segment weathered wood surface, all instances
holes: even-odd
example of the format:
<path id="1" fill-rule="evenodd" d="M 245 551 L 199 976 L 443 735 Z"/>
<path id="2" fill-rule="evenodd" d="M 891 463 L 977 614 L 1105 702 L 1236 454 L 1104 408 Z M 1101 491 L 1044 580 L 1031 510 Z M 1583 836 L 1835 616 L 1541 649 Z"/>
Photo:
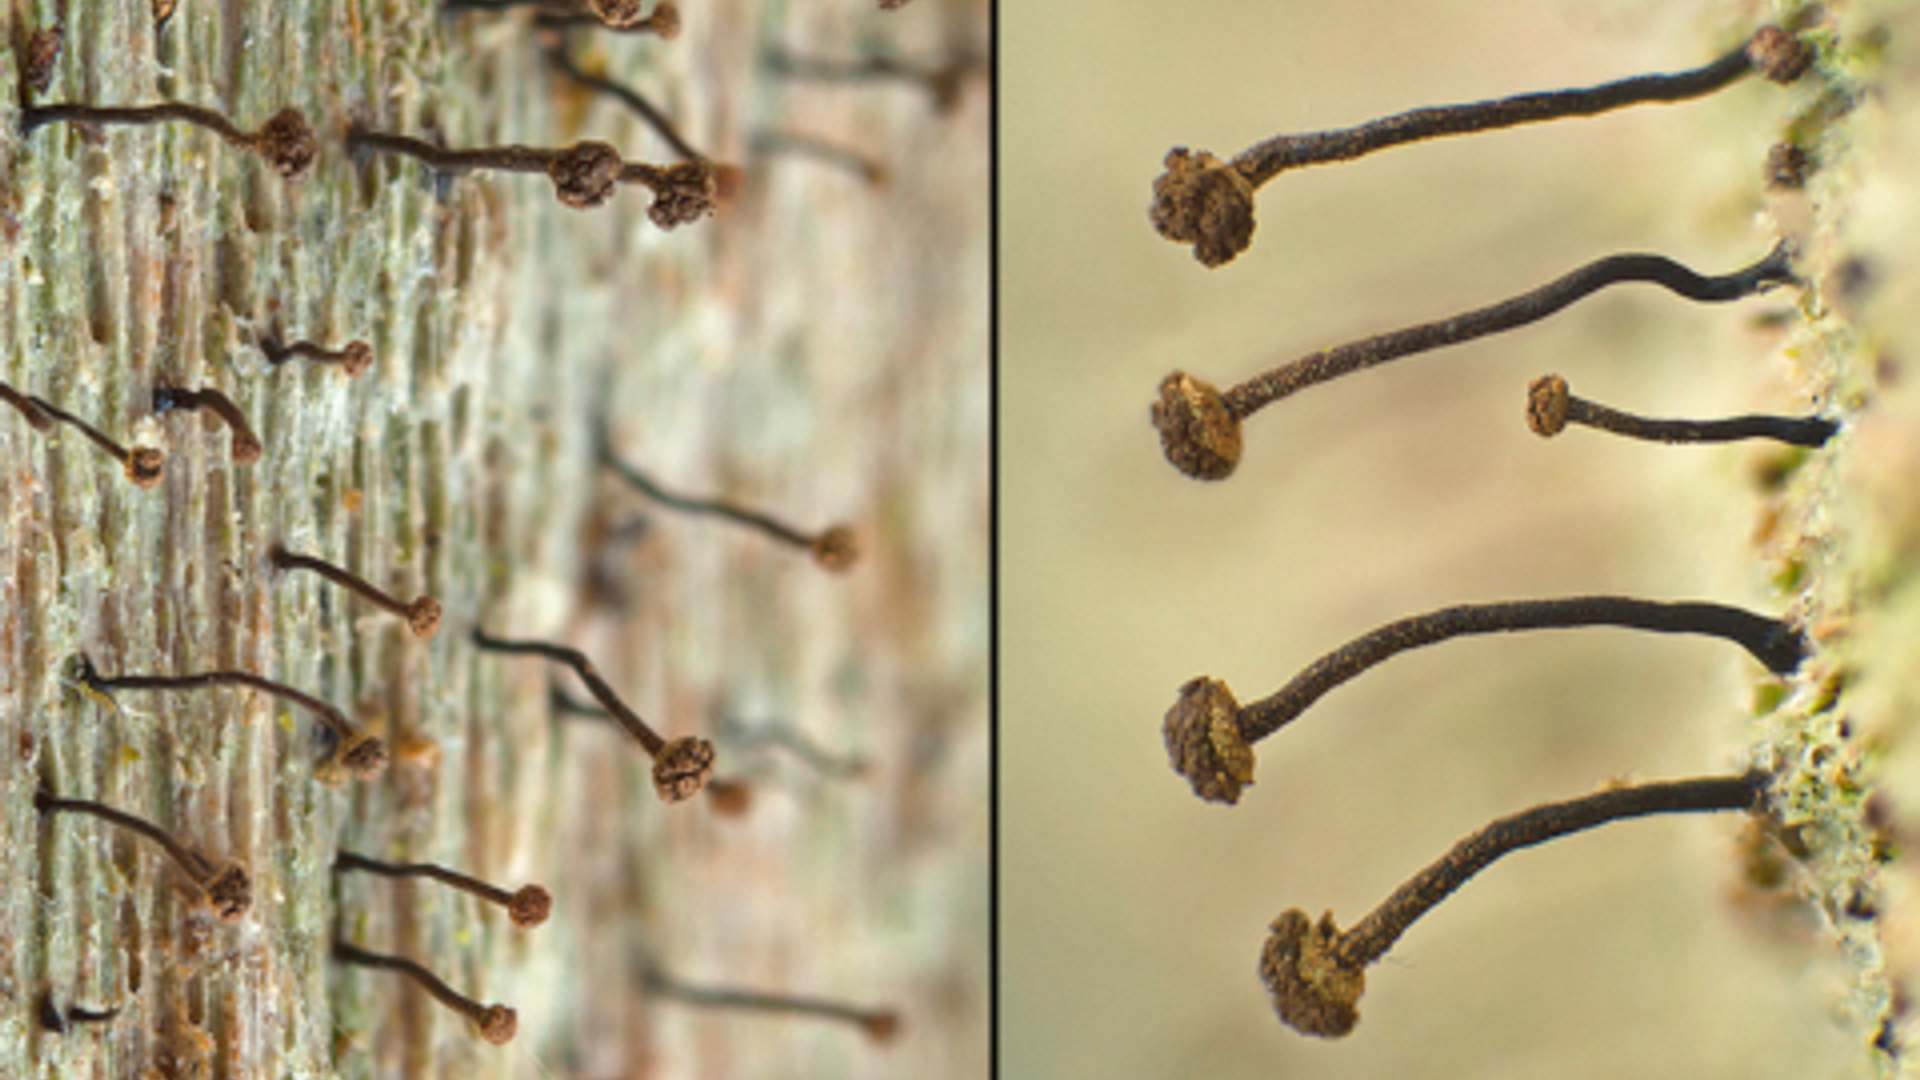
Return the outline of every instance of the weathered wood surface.
<path id="1" fill-rule="evenodd" d="M 17 84 L 0 79 L 0 378 L 169 454 L 164 484 L 142 492 L 70 430 L 49 439 L 0 416 L 0 732 L 14 766 L 0 771 L 0 1074 L 28 1077 L 980 1075 L 986 1050 L 986 91 L 976 79 L 952 116 L 911 87 L 786 84 L 759 71 L 758 50 L 775 43 L 848 57 L 879 42 L 908 57 L 984 47 L 985 9 L 964 0 L 882 14 L 860 4 L 689 3 L 679 41 L 590 35 L 577 53 L 653 95 L 707 153 L 750 166 L 745 196 L 714 219 L 665 235 L 647 223 L 638 191 L 585 214 L 559 207 L 543 177 L 466 177 L 438 184 L 412 162 L 350 160 L 340 140 L 350 119 L 467 144 L 609 138 L 630 157 L 666 158 L 662 143 L 614 104 L 561 88 L 544 68 L 524 15 L 443 17 L 426 2 L 183 3 L 157 35 L 144 0 L 39 2 L 0 14 L 0 70 L 14 72 L 28 28 L 59 23 L 67 44 L 46 99 L 217 105 L 250 126 L 287 103 L 306 110 L 323 144 L 314 175 L 292 187 L 197 128 L 15 131 Z M 464 636 L 473 625 L 580 645 L 657 727 L 715 738 L 723 774 L 751 780 L 757 799 L 744 819 L 654 800 L 643 755 L 619 732 L 549 718 L 547 664 L 477 654 Z M 82 648 L 110 673 L 247 667 L 322 695 L 386 734 L 396 758 L 383 781 L 333 789 L 316 782 L 313 719 L 253 693 L 123 694 L 118 714 L 63 684 L 60 666 Z M 590 425 L 603 414 L 624 457 L 689 490 L 728 494 L 812 525 L 847 519 L 860 528 L 865 558 L 843 578 L 725 525 L 657 512 L 593 467 Z M 253 869 L 257 906 L 238 928 L 214 925 L 152 851 L 86 820 L 37 821 L 29 796 L 40 781 L 144 813 Z M 640 989 L 643 954 L 691 980 L 807 991 L 901 1009 L 905 1029 L 884 1048 L 841 1026 L 696 1014 Z M 530 933 L 440 887 L 329 875 L 334 847 L 454 864 L 509 885 L 539 880 L 557 894 L 555 919 Z M 340 970 L 327 957 L 336 924 L 356 942 L 420 958 L 457 987 L 519 1008 L 519 1039 L 495 1049 L 396 975 Z M 448 614 L 430 643 L 310 575 L 272 576 L 264 556 L 274 540 L 325 555 L 404 595 L 431 590 Z M 267 448 L 259 466 L 235 468 L 223 433 L 197 416 L 150 417 L 149 393 L 160 377 L 225 389 L 251 417 Z M 884 189 L 812 163 L 748 155 L 757 127 L 800 129 L 868 148 L 892 174 Z M 370 375 L 265 363 L 254 342 L 267 328 L 328 343 L 366 337 L 378 358 Z M 832 780 L 726 720 L 782 723 L 869 766 L 857 779 Z M 55 1037 L 34 1021 L 46 990 L 63 1002 L 123 1009 L 117 1020 Z M 639 539 L 604 545 L 598 537 L 640 514 Z"/>

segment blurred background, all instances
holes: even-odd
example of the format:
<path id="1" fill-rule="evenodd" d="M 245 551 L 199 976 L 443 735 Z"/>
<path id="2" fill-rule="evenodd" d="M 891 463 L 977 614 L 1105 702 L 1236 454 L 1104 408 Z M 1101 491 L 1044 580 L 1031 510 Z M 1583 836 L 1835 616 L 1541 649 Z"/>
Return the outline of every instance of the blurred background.
<path id="1" fill-rule="evenodd" d="M 1225 385 L 1315 349 L 1499 301 L 1610 252 L 1657 251 L 1711 274 L 1750 264 L 1774 242 L 1762 166 L 1793 92 L 1753 80 L 1699 101 L 1421 145 L 1282 176 L 1260 191 L 1254 247 L 1212 272 L 1148 226 L 1149 187 L 1173 145 L 1231 154 L 1272 134 L 1346 126 L 1405 109 L 1695 67 L 1723 53 L 1768 17 L 1760 4 L 1634 0 L 1581 4 L 1211 2 L 1182 8 L 1031 0 L 1003 12 L 1001 166 L 1001 1041 L 1006 1076 L 1845 1076 L 1859 1065 L 1856 1036 L 1836 1014 L 1844 974 L 1805 909 L 1752 888 L 1731 815 L 1625 823 L 1503 860 L 1413 929 L 1370 975 L 1358 1030 L 1338 1043 L 1307 1039 L 1278 1024 L 1255 972 L 1268 921 L 1293 905 L 1352 924 L 1413 872 L 1490 819 L 1624 777 L 1651 781 L 1739 769 L 1761 672 L 1725 643 L 1594 630 L 1457 641 L 1403 657 L 1334 692 L 1260 751 L 1258 782 L 1234 808 L 1201 803 L 1167 766 L 1159 723 L 1183 681 L 1203 673 L 1228 680 L 1243 701 L 1268 694 L 1321 653 L 1382 622 L 1457 602 L 1595 593 L 1732 602 L 1774 612 L 1789 604 L 1752 548 L 1766 451 L 1641 445 L 1578 429 L 1542 442 L 1522 420 L 1527 381 L 1557 370 L 1578 394 L 1650 416 L 1809 410 L 1784 333 L 1789 293 L 1707 308 L 1644 285 L 1609 289 L 1545 323 L 1309 389 L 1249 421 L 1245 459 L 1227 482 L 1196 484 L 1165 463 L 1147 413 L 1159 377 L 1177 367 Z"/>

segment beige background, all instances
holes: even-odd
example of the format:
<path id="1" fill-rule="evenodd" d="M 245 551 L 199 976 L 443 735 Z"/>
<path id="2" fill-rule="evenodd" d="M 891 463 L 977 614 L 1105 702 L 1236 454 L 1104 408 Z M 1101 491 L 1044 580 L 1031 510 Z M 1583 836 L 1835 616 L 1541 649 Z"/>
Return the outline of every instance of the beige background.
<path id="1" fill-rule="evenodd" d="M 1583 395 L 1655 416 L 1804 408 L 1778 339 L 1759 317 L 1788 310 L 1783 296 L 1707 310 L 1640 285 L 1607 292 L 1544 324 L 1310 390 L 1252 420 L 1239 474 L 1219 486 L 1188 482 L 1163 461 L 1146 413 L 1157 378 L 1177 365 L 1225 384 L 1312 349 L 1502 299 L 1615 250 L 1661 251 L 1711 274 L 1748 264 L 1772 242 L 1759 170 L 1788 93 L 1754 82 L 1704 101 L 1423 146 L 1282 177 L 1261 193 L 1255 246 L 1235 264 L 1209 273 L 1147 226 L 1149 184 L 1173 144 L 1230 153 L 1276 132 L 1343 126 L 1400 109 L 1697 66 L 1738 40 L 1765 12 L 1737 3 L 1206 3 L 1183 8 L 1031 0 L 1003 12 L 1003 125 L 1001 1035 L 1006 1076 L 1822 1076 L 1858 1061 L 1835 1004 L 1841 975 L 1804 914 L 1742 891 L 1733 819 L 1660 820 L 1618 826 L 1501 862 L 1410 933 L 1371 976 L 1358 1030 L 1338 1044 L 1300 1038 L 1274 1020 L 1253 970 L 1268 919 L 1295 904 L 1352 923 L 1405 877 L 1490 818 L 1620 777 L 1678 777 L 1739 767 L 1756 667 L 1722 643 L 1591 631 L 1457 642 L 1403 658 L 1334 693 L 1261 752 L 1260 782 L 1235 809 L 1201 804 L 1166 766 L 1158 723 L 1182 681 L 1205 672 L 1259 697 L 1328 648 L 1396 616 L 1463 601 L 1604 591 L 1782 607 L 1752 549 L 1754 451 L 1655 448 L 1576 431 L 1548 444 L 1525 431 L 1521 406 L 1527 380 L 1556 369 Z"/>

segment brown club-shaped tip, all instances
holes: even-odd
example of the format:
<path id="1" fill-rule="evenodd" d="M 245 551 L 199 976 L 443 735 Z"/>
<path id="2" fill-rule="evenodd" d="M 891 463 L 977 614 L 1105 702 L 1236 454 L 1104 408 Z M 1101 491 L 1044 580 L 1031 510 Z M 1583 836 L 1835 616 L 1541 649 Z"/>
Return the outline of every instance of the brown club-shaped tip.
<path id="1" fill-rule="evenodd" d="M 348 343 L 342 351 L 341 360 L 342 368 L 349 377 L 357 377 L 371 369 L 374 360 L 373 351 L 369 343 L 361 340 L 355 340 Z"/>
<path id="2" fill-rule="evenodd" d="M 1569 388 L 1565 379 L 1555 373 L 1534 379 L 1528 386 L 1527 420 L 1530 430 L 1543 437 L 1553 437 L 1564 429 L 1569 409 Z"/>
<path id="3" fill-rule="evenodd" d="M 302 112 L 289 106 L 277 112 L 262 125 L 256 136 L 256 150 L 269 166 L 287 180 L 299 180 L 309 172 L 317 156 L 317 143 L 313 132 Z"/>
<path id="4" fill-rule="evenodd" d="M 504 1045 L 513 1039 L 517 1031 L 517 1014 L 512 1008 L 499 1004 L 487 1006 L 476 1021 L 481 1035 L 488 1042 L 497 1045 Z"/>
<path id="5" fill-rule="evenodd" d="M 682 736 L 668 741 L 654 758 L 652 777 L 658 796 L 666 803 L 677 803 L 691 798 L 700 792 L 712 775 L 715 756 L 714 746 L 707 740 L 692 736 Z"/>
<path id="6" fill-rule="evenodd" d="M 509 918 L 517 927 L 530 928 L 543 924 L 550 916 L 554 900 L 548 890 L 536 884 L 529 884 L 514 893 L 508 905 Z"/>
<path id="7" fill-rule="evenodd" d="M 413 635 L 420 638 L 429 638 L 435 635 L 442 619 L 442 608 L 438 601 L 430 595 L 420 595 L 408 605 L 405 614 L 409 628 Z"/>
<path id="8" fill-rule="evenodd" d="M 231 455 L 235 465 L 255 465 L 263 456 L 263 445 L 257 436 L 251 433 L 235 430 L 231 436 Z"/>
<path id="9" fill-rule="evenodd" d="M 726 780 L 715 778 L 708 783 L 706 789 L 715 811 L 723 816 L 737 818 L 745 815 L 751 810 L 753 799 L 753 789 L 749 784 L 738 780 Z"/>
<path id="10" fill-rule="evenodd" d="M 1164 715 L 1163 736 L 1172 768 L 1188 779 L 1195 793 L 1207 801 L 1235 804 L 1245 786 L 1252 785 L 1255 757 L 1252 747 L 1243 739 L 1237 722 L 1238 704 L 1225 682 L 1200 676 L 1183 685 L 1175 705 Z"/>
<path id="11" fill-rule="evenodd" d="M 236 864 L 224 868 L 206 884 L 205 892 L 217 915 L 222 921 L 235 922 L 242 918 L 251 905 L 251 891 L 250 878 L 244 869 Z"/>
<path id="12" fill-rule="evenodd" d="M 713 213 L 716 207 L 718 186 L 715 168 L 711 162 L 696 159 L 672 165 L 658 171 L 658 180 L 653 186 L 654 200 L 648 210 L 650 220 L 664 231 L 680 225 L 693 223 Z"/>
<path id="13" fill-rule="evenodd" d="M 125 471 L 130 481 L 138 487 L 149 488 L 158 485 L 163 478 L 165 455 L 161 449 L 148 447 L 135 447 L 129 451 L 125 464 Z"/>
<path id="14" fill-rule="evenodd" d="M 386 768 L 389 757 L 384 741 L 374 736 L 360 733 L 348 739 L 339 752 L 339 762 L 357 779 L 370 780 L 379 777 Z"/>
<path id="15" fill-rule="evenodd" d="M 902 1025 L 898 1014 L 891 1011 L 870 1014 L 861 1021 L 861 1025 L 870 1039 L 877 1043 L 887 1043 L 896 1038 Z"/>
<path id="16" fill-rule="evenodd" d="M 848 526 L 838 525 L 829 528 L 816 537 L 810 545 L 810 554 L 818 566 L 831 571 L 843 571 L 852 566 L 857 559 L 859 551 L 855 532 Z"/>
<path id="17" fill-rule="evenodd" d="M 1218 480 L 1231 475 L 1241 457 L 1242 445 L 1240 420 L 1230 412 L 1220 392 L 1208 382 L 1176 370 L 1160 382 L 1158 401 L 1151 407 L 1151 419 L 1159 433 L 1166 458 L 1182 472 L 1195 479 Z"/>
<path id="18" fill-rule="evenodd" d="M 1806 43 L 1782 28 L 1769 25 L 1761 28 L 1750 40 L 1747 47 L 1748 59 L 1754 70 L 1770 81 L 1781 84 L 1791 83 L 1803 75 L 1813 60 L 1813 51 Z"/>
<path id="19" fill-rule="evenodd" d="M 1193 244 L 1195 258 L 1210 268 L 1224 265 L 1250 246 L 1254 228 L 1252 183 L 1237 169 L 1207 152 L 1175 148 L 1164 158 L 1166 171 L 1154 181 L 1150 216 L 1154 229 L 1171 241 Z"/>
<path id="20" fill-rule="evenodd" d="M 654 34 L 663 40 L 672 40 L 678 36 L 681 28 L 680 16 L 676 5 L 667 0 L 663 0 L 656 7 L 649 20 Z"/>
<path id="21" fill-rule="evenodd" d="M 1274 920 L 1260 960 L 1260 974 L 1281 1021 L 1303 1034 L 1333 1038 L 1348 1035 L 1358 1021 L 1357 1002 L 1365 990 L 1364 968 L 1341 963 L 1335 948 L 1340 933 L 1328 911 L 1316 925 L 1304 911 L 1294 908 Z"/>
<path id="22" fill-rule="evenodd" d="M 566 206 L 577 209 L 593 208 L 605 202 L 614 194 L 623 162 L 617 150 L 605 142 L 583 141 L 561 151 L 553 158 L 547 169 L 559 199 Z"/>

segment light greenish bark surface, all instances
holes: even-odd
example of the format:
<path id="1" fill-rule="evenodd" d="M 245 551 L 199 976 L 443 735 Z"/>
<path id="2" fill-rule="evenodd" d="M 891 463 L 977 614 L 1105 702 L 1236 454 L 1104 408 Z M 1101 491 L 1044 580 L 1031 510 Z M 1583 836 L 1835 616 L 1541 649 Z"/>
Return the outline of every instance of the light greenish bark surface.
<path id="1" fill-rule="evenodd" d="M 908 57 L 984 47 L 984 9 L 929 1 L 886 15 L 859 4 L 689 3 L 678 41 L 587 35 L 575 52 L 650 94 L 704 151 L 749 166 L 745 195 L 714 218 L 666 235 L 646 222 L 641 191 L 584 214 L 557 205 L 545 178 L 468 176 L 439 183 L 411 161 L 349 159 L 341 139 L 350 120 L 466 145 L 604 138 L 649 161 L 669 154 L 629 113 L 552 81 L 523 15 L 444 18 L 427 2 L 210 3 L 187 0 L 157 35 L 144 0 L 39 2 L 0 12 L 0 379 L 169 455 L 164 484 L 142 492 L 71 430 L 41 437 L 9 409 L 0 424 L 0 772 L 0 1075 L 33 1077 L 980 1075 L 986 1019 L 986 90 L 976 79 L 952 116 L 911 87 L 783 84 L 757 68 L 767 44 L 849 57 L 879 42 Z M 579 645 L 656 728 L 714 738 L 722 774 L 753 783 L 751 814 L 723 819 L 705 800 L 669 808 L 652 797 L 644 754 L 617 730 L 549 720 L 547 664 L 475 653 L 465 634 L 474 626 Z M 210 104 L 251 126 L 287 103 L 305 109 L 322 142 L 313 176 L 290 186 L 201 129 L 16 130 L 18 50 L 28 28 L 59 23 L 67 42 L 46 101 Z M 384 780 L 331 788 L 316 781 L 314 719 L 252 692 L 122 693 L 118 713 L 62 684 L 61 665 L 83 648 L 109 673 L 247 668 L 318 694 L 385 734 L 396 756 Z M 724 524 L 659 512 L 594 468 L 590 425 L 604 415 L 622 456 L 678 487 L 762 506 L 809 528 L 845 519 L 859 528 L 864 558 L 844 577 Z M 253 871 L 256 907 L 237 928 L 213 923 L 154 850 L 84 818 L 35 819 L 30 794 L 40 781 L 150 816 Z M 900 1009 L 905 1029 L 886 1047 L 840 1025 L 695 1013 L 640 989 L 642 955 L 693 981 L 808 992 Z M 443 888 L 329 874 L 334 848 L 447 862 L 510 886 L 538 880 L 558 898 L 553 921 L 529 932 Z M 335 925 L 358 943 L 419 958 L 457 988 L 519 1009 L 519 1039 L 496 1049 L 397 975 L 342 970 L 327 959 Z M 403 595 L 430 590 L 448 614 L 431 642 L 310 575 L 271 575 L 264 556 L 274 540 L 332 558 Z M 194 415 L 150 416 L 150 388 L 161 379 L 222 388 L 250 415 L 267 448 L 256 467 L 233 466 L 224 432 Z M 891 172 L 881 189 L 816 164 L 749 155 L 749 131 L 799 129 L 863 147 Z M 370 340 L 376 367 L 358 381 L 330 368 L 268 368 L 255 342 L 268 329 L 325 343 Z M 827 779 L 751 730 L 772 720 L 868 765 L 857 779 Z M 58 1037 L 38 1029 L 34 1007 L 48 989 L 61 1003 L 123 1008 L 118 1020 Z M 639 540 L 603 545 L 609 527 L 644 514 Z"/>

